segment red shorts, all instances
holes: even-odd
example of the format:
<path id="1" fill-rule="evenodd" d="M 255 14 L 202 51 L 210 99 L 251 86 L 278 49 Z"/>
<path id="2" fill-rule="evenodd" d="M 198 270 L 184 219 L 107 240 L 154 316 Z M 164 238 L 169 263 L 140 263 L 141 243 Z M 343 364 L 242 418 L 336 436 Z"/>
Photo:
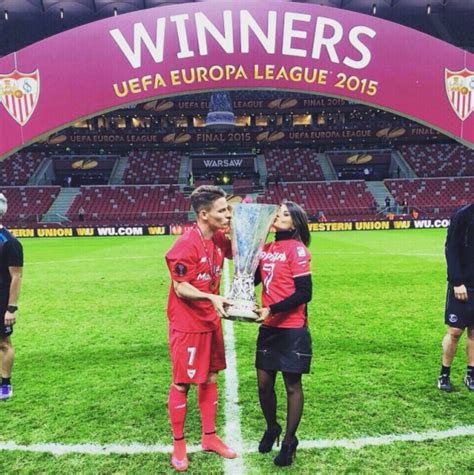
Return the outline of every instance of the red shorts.
<path id="1" fill-rule="evenodd" d="M 223 334 L 221 324 L 217 329 L 211 332 L 197 333 L 187 333 L 169 329 L 169 345 L 172 367 L 173 383 L 177 384 L 184 383 L 188 384 L 191 383 L 198 384 L 205 383 L 210 372 L 216 372 L 226 368 Z"/>

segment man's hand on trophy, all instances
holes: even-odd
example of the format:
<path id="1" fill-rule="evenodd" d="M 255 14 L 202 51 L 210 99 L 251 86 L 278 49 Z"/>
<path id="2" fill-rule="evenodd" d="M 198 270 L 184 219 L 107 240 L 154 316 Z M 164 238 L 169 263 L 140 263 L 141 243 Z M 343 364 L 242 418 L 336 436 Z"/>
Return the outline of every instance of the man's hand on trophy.
<path id="1" fill-rule="evenodd" d="M 258 314 L 259 316 L 255 321 L 259 323 L 261 323 L 265 320 L 271 318 L 271 313 L 269 308 L 265 307 L 263 308 L 256 308 L 255 307 L 254 312 Z"/>
<path id="2" fill-rule="evenodd" d="M 226 307 L 234 305 L 233 301 L 226 298 L 222 296 L 218 295 L 211 294 L 209 298 L 218 314 L 221 318 L 224 318 L 228 316 L 226 311 Z"/>

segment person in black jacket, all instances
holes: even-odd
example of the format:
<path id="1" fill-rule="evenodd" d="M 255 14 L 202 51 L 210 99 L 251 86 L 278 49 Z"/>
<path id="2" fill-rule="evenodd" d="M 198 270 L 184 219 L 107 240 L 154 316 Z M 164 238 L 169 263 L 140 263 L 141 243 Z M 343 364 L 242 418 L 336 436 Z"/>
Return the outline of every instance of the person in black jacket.
<path id="1" fill-rule="evenodd" d="M 11 339 L 11 335 L 17 319 L 17 301 L 20 292 L 23 261 L 23 252 L 21 244 L 17 240 L 4 226 L 0 224 L 0 353 L 1 371 L 0 400 L 5 400 L 10 398 L 13 393 L 10 379 L 13 365 L 14 355 L 14 351 Z M 7 210 L 7 201 L 4 195 L 0 192 L 0 221 Z"/>
<path id="2" fill-rule="evenodd" d="M 447 264 L 447 275 L 448 285 L 445 309 L 445 322 L 448 327 L 442 342 L 443 353 L 441 370 L 438 379 L 438 389 L 449 392 L 453 390 L 450 378 L 450 367 L 453 360 L 458 342 L 465 329 L 467 328 L 466 350 L 467 362 L 467 368 L 464 383 L 468 390 L 474 391 L 474 203 L 459 209 L 453 216 L 448 230 L 445 247 L 445 252 Z"/>

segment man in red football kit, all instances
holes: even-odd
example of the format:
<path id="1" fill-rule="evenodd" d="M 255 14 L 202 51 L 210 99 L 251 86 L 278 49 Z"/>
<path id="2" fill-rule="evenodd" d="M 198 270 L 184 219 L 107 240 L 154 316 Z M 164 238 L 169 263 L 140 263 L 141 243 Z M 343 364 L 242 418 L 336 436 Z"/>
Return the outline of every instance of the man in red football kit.
<path id="1" fill-rule="evenodd" d="M 171 463 L 178 471 L 186 470 L 188 463 L 184 434 L 187 394 L 191 384 L 198 384 L 198 403 L 202 425 L 202 436 L 201 445 L 204 450 L 213 451 L 227 458 L 234 458 L 238 455 L 224 443 L 215 433 L 215 419 L 217 408 L 217 372 L 226 368 L 223 337 L 220 318 L 226 315 L 225 306 L 233 303 L 218 294 L 220 278 L 224 257 L 232 257 L 230 240 L 223 234 L 230 224 L 231 214 L 225 192 L 220 188 L 213 186 L 200 186 L 191 194 L 191 204 L 197 216 L 197 224 L 177 240 L 165 256 L 172 280 L 168 301 L 167 312 L 169 323 L 169 341 L 173 378 L 169 393 L 168 406 L 169 416 L 174 438 Z"/>

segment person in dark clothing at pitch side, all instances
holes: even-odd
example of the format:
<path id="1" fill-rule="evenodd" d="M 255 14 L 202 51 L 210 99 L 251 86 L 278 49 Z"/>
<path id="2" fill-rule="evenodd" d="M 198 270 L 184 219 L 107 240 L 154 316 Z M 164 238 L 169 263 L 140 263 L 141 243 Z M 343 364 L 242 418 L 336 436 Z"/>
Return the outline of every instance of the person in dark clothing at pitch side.
<path id="1" fill-rule="evenodd" d="M 0 356 L 2 377 L 0 389 L 0 400 L 6 400 L 12 396 L 12 387 L 10 379 L 13 365 L 14 351 L 11 340 L 11 335 L 13 331 L 13 326 L 16 322 L 17 300 L 20 292 L 23 261 L 23 252 L 21 244 L 16 239 L 4 226 L 0 224 Z M 7 211 L 7 201 L 4 195 L 0 193 L 0 220 Z"/>
<path id="2" fill-rule="evenodd" d="M 438 379 L 438 389 L 452 392 L 453 388 L 450 378 L 450 367 L 453 360 L 458 342 L 465 329 L 467 328 L 466 348 L 467 367 L 464 384 L 470 391 L 474 391 L 474 203 L 459 209 L 453 216 L 448 230 L 445 247 L 448 285 L 445 310 L 445 322 L 448 327 L 442 342 L 442 365 L 440 375 Z"/>

